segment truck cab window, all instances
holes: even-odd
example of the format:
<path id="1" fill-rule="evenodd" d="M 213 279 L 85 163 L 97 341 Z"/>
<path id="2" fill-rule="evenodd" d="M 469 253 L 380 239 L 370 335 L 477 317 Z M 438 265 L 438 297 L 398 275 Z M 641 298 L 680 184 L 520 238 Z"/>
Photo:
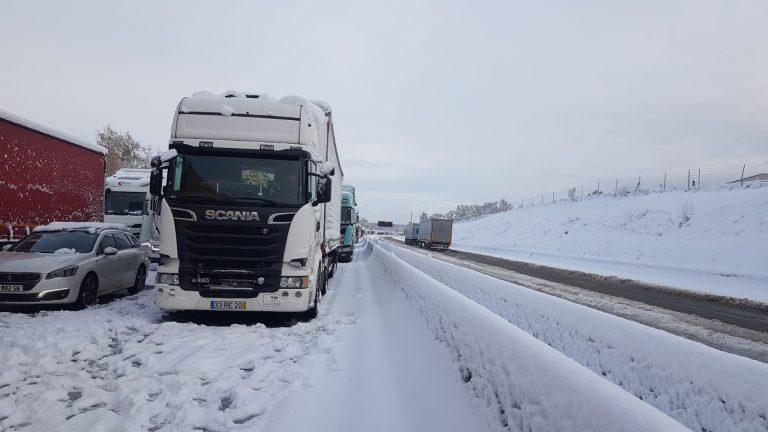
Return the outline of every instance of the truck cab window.
<path id="1" fill-rule="evenodd" d="M 176 157 L 174 166 L 172 187 L 168 197 L 172 199 L 206 199 L 227 203 L 246 203 L 250 205 L 271 205 L 298 206 L 306 203 L 306 192 L 300 180 L 303 176 L 301 159 L 284 159 L 253 157 L 237 157 L 206 155 L 185 155 Z"/>

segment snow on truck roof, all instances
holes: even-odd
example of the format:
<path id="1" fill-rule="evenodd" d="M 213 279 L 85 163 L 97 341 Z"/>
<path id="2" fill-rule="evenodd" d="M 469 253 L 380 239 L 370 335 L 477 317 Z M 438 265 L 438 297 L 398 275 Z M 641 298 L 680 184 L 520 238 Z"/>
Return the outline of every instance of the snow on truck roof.
<path id="1" fill-rule="evenodd" d="M 0 109 L 0 119 L 20 126 L 58 139 L 86 149 L 92 151 L 102 154 L 102 155 L 107 153 L 107 149 L 101 146 L 72 136 L 62 132 L 25 118 Z"/>
<path id="2" fill-rule="evenodd" d="M 219 94 L 208 91 L 197 91 L 190 97 L 184 97 L 179 103 L 171 128 L 171 140 L 204 138 L 218 140 L 251 141 L 268 143 L 272 142 L 305 145 L 315 148 L 319 154 L 326 153 L 328 149 L 324 149 L 328 135 L 334 136 L 331 118 L 331 106 L 327 103 L 298 96 L 286 96 L 279 99 L 267 94 L 230 90 Z M 332 151 L 337 160 L 338 156 L 334 137 Z"/>
<path id="3" fill-rule="evenodd" d="M 86 230 L 92 233 L 107 229 L 131 232 L 125 224 L 111 223 L 89 222 L 53 222 L 46 225 L 38 226 L 33 229 L 33 232 L 47 232 L 71 230 Z"/>

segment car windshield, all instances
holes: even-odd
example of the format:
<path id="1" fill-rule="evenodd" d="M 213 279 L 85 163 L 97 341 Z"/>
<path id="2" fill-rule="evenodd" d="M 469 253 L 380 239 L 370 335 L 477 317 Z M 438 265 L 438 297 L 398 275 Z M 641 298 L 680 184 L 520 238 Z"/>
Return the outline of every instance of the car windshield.
<path id="1" fill-rule="evenodd" d="M 68 231 L 42 232 L 32 234 L 19 242 L 12 250 L 18 252 L 57 253 L 70 253 L 74 252 L 81 253 L 86 253 L 91 252 L 97 237 L 97 234 L 86 231 L 78 230 L 72 230 Z"/>
<path id="2" fill-rule="evenodd" d="M 295 206 L 304 204 L 308 201 L 306 182 L 302 169 L 302 162 L 298 159 L 273 159 L 250 157 L 237 157 L 202 155 L 180 155 L 175 158 L 173 172 L 169 178 L 169 197 L 179 199 L 204 199 L 223 202 L 246 202 L 250 204 L 257 204 Z"/>
<path id="3" fill-rule="evenodd" d="M 145 209 L 144 205 L 146 193 L 142 192 L 124 192 L 108 191 L 105 196 L 105 214 L 110 215 L 142 215 Z"/>

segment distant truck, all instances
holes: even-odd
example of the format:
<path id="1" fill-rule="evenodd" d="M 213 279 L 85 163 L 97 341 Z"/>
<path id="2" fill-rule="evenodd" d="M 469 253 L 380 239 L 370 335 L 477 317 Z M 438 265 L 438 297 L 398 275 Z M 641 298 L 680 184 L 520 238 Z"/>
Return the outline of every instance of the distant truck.
<path id="1" fill-rule="evenodd" d="M 75 138 L 37 123 L 4 111 L 0 110 L 0 154 L 4 157 L 0 171 L 0 241 L 15 241 L 30 233 L 35 226 L 57 221 L 65 222 L 76 221 L 99 222 L 103 220 L 103 209 L 105 162 L 104 158 L 107 151 L 104 147 Z"/>
<path id="2" fill-rule="evenodd" d="M 419 224 L 417 223 L 408 223 L 405 228 L 404 235 L 405 233 L 405 243 L 408 245 L 416 245 L 418 240 Z"/>
<path id="3" fill-rule="evenodd" d="M 341 236 L 338 257 L 338 262 L 351 262 L 354 251 L 354 245 L 357 240 L 357 228 L 358 222 L 356 206 L 355 190 L 354 186 L 348 185 L 342 186 L 341 201 L 341 215 L 340 232 Z"/>
<path id="4" fill-rule="evenodd" d="M 126 225 L 135 237 L 141 238 L 142 226 L 151 226 L 150 207 L 151 196 L 149 192 L 151 169 L 131 168 L 125 168 L 119 170 L 113 175 L 106 179 L 105 194 L 105 212 L 104 221 L 110 223 L 118 223 Z M 141 239 L 145 242 L 150 239 Z"/>
<path id="5" fill-rule="evenodd" d="M 427 219 L 419 223 L 418 228 L 418 232 L 417 243 L 419 247 L 426 248 L 441 248 L 446 249 L 450 247 L 452 236 L 452 228 L 453 220 L 447 219 Z"/>

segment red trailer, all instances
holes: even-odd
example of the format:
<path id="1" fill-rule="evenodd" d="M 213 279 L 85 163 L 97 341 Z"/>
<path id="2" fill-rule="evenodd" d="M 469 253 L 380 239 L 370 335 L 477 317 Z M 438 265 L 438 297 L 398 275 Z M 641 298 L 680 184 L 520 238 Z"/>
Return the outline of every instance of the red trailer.
<path id="1" fill-rule="evenodd" d="M 0 110 L 0 241 L 16 240 L 28 233 L 34 226 L 56 221 L 102 221 L 103 209 L 106 148 L 80 140 L 4 111 Z"/>

